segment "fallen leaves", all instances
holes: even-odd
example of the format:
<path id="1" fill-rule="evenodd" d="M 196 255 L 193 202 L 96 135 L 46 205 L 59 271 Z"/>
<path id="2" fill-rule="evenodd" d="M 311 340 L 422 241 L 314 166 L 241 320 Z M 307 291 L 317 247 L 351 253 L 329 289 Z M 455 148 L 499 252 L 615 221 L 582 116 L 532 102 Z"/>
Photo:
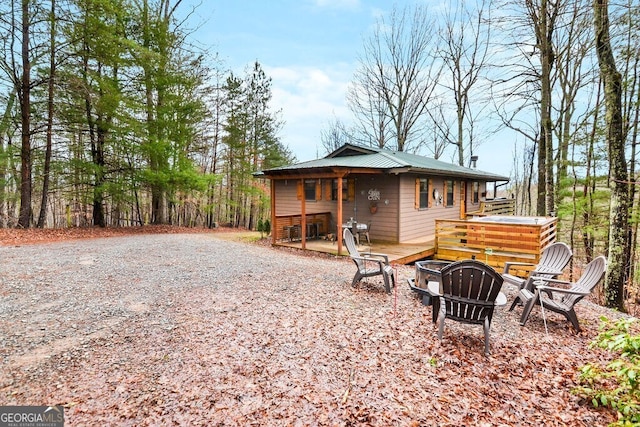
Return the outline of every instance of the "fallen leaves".
<path id="1" fill-rule="evenodd" d="M 399 286 L 393 297 L 385 294 L 380 283 L 373 280 L 352 289 L 353 264 L 347 260 L 305 256 L 255 245 L 221 242 L 211 234 L 168 236 L 155 239 L 90 241 L 77 234 L 63 236 L 64 249 L 53 245 L 34 245 L 28 250 L 7 247 L 0 262 L 3 275 L 0 285 L 0 404 L 64 404 L 67 425 L 332 425 L 418 426 L 605 425 L 615 419 L 614 414 L 585 406 L 569 392 L 575 384 L 577 369 L 586 362 L 602 359 L 602 352 L 586 348 L 597 332 L 597 318 L 608 310 L 586 303 L 577 308 L 586 332 L 573 335 L 566 321 L 558 316 L 548 315 L 549 336 L 536 312 L 524 329 L 518 325 L 519 310 L 497 309 L 491 329 L 491 357 L 484 357 L 482 327 L 447 321 L 442 342 L 437 339 L 437 328 L 431 321 L 431 308 L 423 306 L 402 283 L 414 274 L 412 267 L 398 266 Z M 34 230 L 31 242 L 44 242 L 60 235 L 48 233 L 39 241 Z M 96 230 L 83 237 L 95 238 Z M 512 297 L 515 290 L 504 289 Z"/>

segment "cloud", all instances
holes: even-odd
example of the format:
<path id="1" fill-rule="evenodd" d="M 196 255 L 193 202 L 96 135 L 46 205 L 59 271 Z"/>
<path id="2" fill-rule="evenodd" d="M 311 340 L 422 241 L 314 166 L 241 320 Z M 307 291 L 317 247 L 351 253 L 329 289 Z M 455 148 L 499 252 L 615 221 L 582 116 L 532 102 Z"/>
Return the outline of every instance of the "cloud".
<path id="1" fill-rule="evenodd" d="M 360 7 L 360 0 L 314 0 L 314 4 L 318 7 L 324 8 L 339 9 L 354 9 Z"/>
<path id="2" fill-rule="evenodd" d="M 285 67 L 265 68 L 266 73 L 272 78 L 272 91 L 273 97 L 272 106 L 275 110 L 282 109 L 282 119 L 286 122 L 280 134 L 283 145 L 288 146 L 300 161 L 312 159 L 323 155 L 320 138 L 321 130 L 335 117 L 346 123 L 351 122 L 351 114 L 346 104 L 345 95 L 353 73 L 352 67 L 346 64 L 338 64 L 327 68 L 307 67 Z"/>

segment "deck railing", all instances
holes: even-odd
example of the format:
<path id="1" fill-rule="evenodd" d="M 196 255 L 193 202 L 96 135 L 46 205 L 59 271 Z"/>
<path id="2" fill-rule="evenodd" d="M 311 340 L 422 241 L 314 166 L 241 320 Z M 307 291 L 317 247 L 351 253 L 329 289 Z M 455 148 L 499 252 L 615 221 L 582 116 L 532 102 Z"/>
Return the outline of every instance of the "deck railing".
<path id="1" fill-rule="evenodd" d="M 479 216 L 500 215 L 514 215 L 515 211 L 515 199 L 508 199 L 505 198 L 501 199 L 494 199 L 482 201 L 480 202 L 480 206 L 477 211 L 467 212 L 467 217 Z"/>
<path id="2" fill-rule="evenodd" d="M 454 261 L 469 259 L 476 259 L 492 266 L 500 272 L 504 267 L 504 262 L 523 262 L 536 264 L 540 257 L 542 250 L 550 244 L 556 241 L 557 223 L 557 218 L 547 218 L 539 223 L 525 224 L 526 223 L 476 221 L 468 220 L 436 220 L 435 259 Z M 517 272 L 520 275 L 526 275 L 532 268 L 524 267 Z"/>
<path id="3" fill-rule="evenodd" d="M 302 217 L 299 213 L 298 215 L 288 215 L 276 216 L 273 228 L 276 240 L 291 239 L 301 239 L 301 231 L 300 227 L 302 222 Z M 324 212 L 320 213 L 306 214 L 307 233 L 307 237 L 312 237 L 309 235 L 313 232 L 317 236 L 326 234 L 329 230 L 331 216 L 331 212 Z"/>

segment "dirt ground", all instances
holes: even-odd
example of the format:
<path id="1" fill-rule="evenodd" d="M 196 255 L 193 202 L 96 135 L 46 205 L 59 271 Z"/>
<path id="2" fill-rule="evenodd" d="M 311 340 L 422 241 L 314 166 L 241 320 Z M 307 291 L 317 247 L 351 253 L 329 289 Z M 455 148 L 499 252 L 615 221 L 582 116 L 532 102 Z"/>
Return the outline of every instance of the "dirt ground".
<path id="1" fill-rule="evenodd" d="M 66 426 L 112 425 L 339 426 L 497 425 L 604 426 L 616 419 L 613 413 L 588 406 L 571 392 L 582 364 L 607 360 L 607 354 L 588 346 L 598 332 L 599 316 L 614 318 L 620 315 L 584 300 L 576 309 L 584 331 L 577 335 L 562 316 L 547 313 L 547 334 L 540 310 L 535 310 L 525 329 L 518 324 L 520 310 L 497 309 L 491 329 L 491 357 L 484 357 L 482 327 L 446 321 L 443 342 L 439 342 L 430 311 L 411 293 L 405 281 L 414 275 L 412 266 L 396 266 L 398 285 L 390 296 L 384 293 L 380 281 L 373 279 L 351 288 L 354 265 L 347 259 L 272 248 L 267 242 L 257 242 L 257 234 L 167 227 L 144 227 L 127 229 L 0 230 L 0 405 L 64 405 Z M 502 288 L 511 302 L 516 290 L 506 286 Z"/>

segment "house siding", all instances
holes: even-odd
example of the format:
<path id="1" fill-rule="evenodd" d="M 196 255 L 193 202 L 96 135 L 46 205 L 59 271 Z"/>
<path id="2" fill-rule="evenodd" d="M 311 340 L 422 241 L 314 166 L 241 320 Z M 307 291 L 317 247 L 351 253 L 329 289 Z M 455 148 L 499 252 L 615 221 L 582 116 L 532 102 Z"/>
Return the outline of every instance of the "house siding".
<path id="1" fill-rule="evenodd" d="M 301 201 L 298 197 L 298 184 L 299 180 L 290 179 L 278 180 L 272 181 L 272 186 L 275 182 L 275 190 L 277 195 L 276 200 L 276 216 L 289 215 L 300 215 Z M 307 214 L 320 213 L 334 210 L 336 206 L 336 201 L 326 200 L 324 192 L 324 185 L 330 185 L 330 180 L 322 180 L 322 197 L 318 200 L 305 200 L 305 209 Z"/>
<path id="2" fill-rule="evenodd" d="M 358 222 L 371 224 L 370 237 L 375 240 L 398 242 L 398 187 L 399 177 L 395 175 L 363 175 L 356 178 L 350 178 L 355 180 L 355 194 L 352 200 L 343 200 L 343 222 L 353 218 Z M 301 211 L 301 200 L 298 199 L 297 180 L 286 179 L 288 180 L 274 180 L 276 197 L 275 216 L 292 215 L 299 215 Z M 305 212 L 309 214 L 331 212 L 331 229 L 337 228 L 337 201 L 327 197 L 327 186 L 331 186 L 331 179 L 321 179 L 322 197 L 318 200 L 305 200 Z M 373 203 L 377 209 L 373 214 L 371 208 Z M 381 200 L 369 200 L 379 197 Z"/>
<path id="3" fill-rule="evenodd" d="M 461 219 L 461 186 L 465 186 L 464 194 L 466 202 L 466 211 L 471 211 L 479 209 L 480 203 L 472 203 L 472 181 L 454 179 L 454 205 L 446 206 L 446 195 L 445 182 L 449 179 L 445 177 L 426 177 L 430 180 L 429 197 L 429 207 L 420 209 L 415 207 L 415 179 L 425 177 L 424 175 L 414 175 L 408 174 L 403 176 L 400 182 L 400 195 L 401 205 L 399 211 L 399 242 L 414 241 L 427 241 L 435 239 L 435 219 Z M 439 204 L 433 199 L 433 192 L 436 188 L 443 198 L 443 202 Z M 479 181 L 479 193 L 485 191 L 486 184 Z"/>
<path id="4" fill-rule="evenodd" d="M 358 222 L 371 223 L 370 235 L 372 240 L 392 242 L 398 242 L 398 237 L 399 193 L 399 188 L 400 176 L 396 175 L 379 175 L 361 176 L 356 179 L 356 211 L 343 210 L 345 219 L 354 216 Z M 375 213 L 372 213 L 372 206 L 376 207 Z M 351 215 L 354 211 L 356 215 Z M 372 200 L 379 198 L 379 200 Z"/>
<path id="5" fill-rule="evenodd" d="M 433 191 L 436 187 L 441 194 L 444 182 L 441 178 L 435 177 L 420 176 L 407 174 L 403 176 L 400 184 L 401 204 L 398 223 L 400 227 L 399 242 L 415 240 L 421 240 L 425 241 L 433 239 L 435 235 L 435 219 L 441 218 L 443 214 L 451 213 L 446 211 L 442 205 L 436 206 L 433 200 Z M 430 184 L 428 197 L 429 201 L 429 207 L 420 209 L 415 206 L 415 200 L 416 186 L 415 182 L 417 178 L 426 178 L 430 180 Z"/>
<path id="6" fill-rule="evenodd" d="M 430 180 L 429 197 L 429 208 L 417 209 L 415 205 L 416 190 L 415 179 L 425 176 L 414 174 L 383 174 L 379 175 L 360 175 L 348 178 L 355 181 L 355 193 L 352 199 L 343 201 L 343 222 L 353 218 L 362 223 L 371 223 L 370 235 L 372 240 L 400 243 L 411 241 L 427 241 L 435 239 L 435 219 L 461 219 L 461 185 L 466 185 L 464 195 L 467 203 L 466 212 L 477 210 L 481 204 L 472 204 L 472 181 L 455 180 L 454 206 L 445 206 L 446 195 L 445 186 L 446 177 L 426 176 Z M 298 197 L 298 180 L 294 179 L 272 180 L 276 192 L 275 216 L 301 215 L 301 201 Z M 337 231 L 337 201 L 330 199 L 331 179 L 321 179 L 321 196 L 316 200 L 305 200 L 305 214 L 331 213 L 329 231 Z M 433 189 L 437 189 L 443 197 L 443 203 L 438 204 L 433 199 Z M 479 182 L 479 193 L 486 191 L 486 183 Z M 374 204 L 376 208 L 374 213 L 371 209 Z"/>

